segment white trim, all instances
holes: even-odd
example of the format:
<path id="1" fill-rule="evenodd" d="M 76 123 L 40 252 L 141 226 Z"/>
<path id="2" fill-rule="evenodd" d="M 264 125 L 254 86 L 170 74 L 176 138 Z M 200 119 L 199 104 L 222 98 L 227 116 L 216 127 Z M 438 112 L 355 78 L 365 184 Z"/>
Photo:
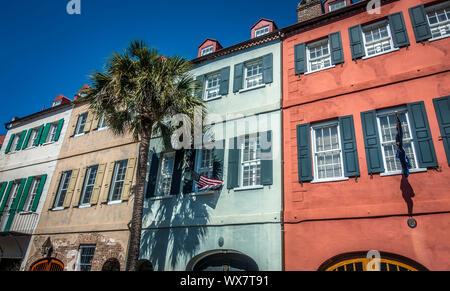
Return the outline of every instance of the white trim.
<path id="1" fill-rule="evenodd" d="M 270 25 L 267 25 L 265 26 L 255 30 L 254 38 L 258 37 L 262 36 L 266 34 L 270 33 Z M 259 31 L 260 33 L 261 31 L 263 32 L 258 35 Z"/>
<path id="2" fill-rule="evenodd" d="M 252 87 L 239 90 L 239 93 L 242 93 L 253 90 L 265 87 L 267 85 L 263 83 L 264 84 L 262 84 Z"/>
<path id="3" fill-rule="evenodd" d="M 152 201 L 161 200 L 167 200 L 171 199 L 175 197 L 175 195 L 168 195 L 164 196 L 157 196 L 151 197 L 148 199 Z"/>
<path id="4" fill-rule="evenodd" d="M 115 201 L 111 201 L 107 202 L 107 205 L 112 205 L 119 204 L 123 202 L 122 200 L 113 200 Z"/>
<path id="5" fill-rule="evenodd" d="M 232 190 L 236 191 L 240 191 L 253 190 L 263 189 L 265 187 L 262 185 L 253 185 L 255 186 L 251 186 L 241 187 L 235 188 Z"/>
<path id="6" fill-rule="evenodd" d="M 330 45 L 329 38 L 325 38 L 318 41 L 313 42 L 306 45 L 306 55 L 307 67 L 307 71 L 305 74 L 309 73 L 309 74 L 333 67 L 335 67 L 336 66 L 332 64 L 331 53 L 331 49 Z M 328 48 L 328 54 L 324 56 L 318 57 L 311 59 L 310 54 L 310 49 L 311 47 L 315 48 L 320 46 L 321 50 L 324 45 L 325 47 L 325 42 Z M 330 65 L 331 66 L 329 66 L 314 70 L 311 69 L 311 62 L 317 60 L 317 59 L 324 60 L 329 59 Z"/>
<path id="7" fill-rule="evenodd" d="M 401 48 L 395 48 L 391 49 L 391 50 L 379 53 L 369 56 L 365 55 L 367 56 L 362 57 L 363 60 L 372 58 L 373 57 L 379 56 L 385 54 L 396 51 L 397 51 Z"/>
<path id="8" fill-rule="evenodd" d="M 210 46 L 203 48 L 202 48 L 201 52 L 201 56 L 203 56 L 213 53 L 214 47 L 215 46 L 211 45 Z"/>
<path id="9" fill-rule="evenodd" d="M 403 174 L 402 171 L 396 171 L 394 172 L 388 172 L 380 173 L 381 178 L 382 177 L 389 176 L 401 175 Z M 412 173 L 427 172 L 427 168 L 418 168 L 414 169 L 410 169 L 409 172 Z"/>
<path id="10" fill-rule="evenodd" d="M 329 178 L 317 180 L 314 180 L 310 182 L 312 184 L 319 183 L 332 182 L 345 181 L 349 180 L 349 177 L 342 177 L 340 178 Z"/>
<path id="11" fill-rule="evenodd" d="M 62 206 L 61 207 L 57 207 L 50 209 L 53 211 L 58 211 L 63 210 L 66 208 Z"/>
<path id="12" fill-rule="evenodd" d="M 90 208 L 91 206 L 91 204 L 82 204 L 77 207 L 81 209 L 84 208 Z"/>
<path id="13" fill-rule="evenodd" d="M 304 73 L 304 75 L 307 75 L 322 71 L 327 70 L 333 68 L 337 67 L 335 66 L 337 65 L 332 65 L 328 67 L 327 67 L 314 71 L 309 72 L 309 71 Z"/>
<path id="14" fill-rule="evenodd" d="M 450 37 L 450 33 L 449 35 L 444 35 L 436 38 L 432 38 L 427 41 L 431 42 L 439 40 Z"/>

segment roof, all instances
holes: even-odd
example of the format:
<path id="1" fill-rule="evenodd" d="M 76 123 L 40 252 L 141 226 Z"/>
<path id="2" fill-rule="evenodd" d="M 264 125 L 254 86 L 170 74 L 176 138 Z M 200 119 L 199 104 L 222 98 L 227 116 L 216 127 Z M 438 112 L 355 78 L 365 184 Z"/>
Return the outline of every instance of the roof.
<path id="1" fill-rule="evenodd" d="M 219 41 L 216 40 L 211 38 L 208 38 L 204 40 L 199 46 L 199 48 L 202 46 L 204 46 L 202 45 L 208 41 L 211 41 L 216 42 L 220 45 Z"/>
<path id="2" fill-rule="evenodd" d="M 262 18 L 254 24 L 251 28 L 252 29 L 261 22 L 264 21 L 270 22 L 273 23 L 275 29 L 279 29 L 278 28 L 273 20 L 268 19 L 264 18 Z"/>
<path id="3" fill-rule="evenodd" d="M 3 144 L 6 137 L 6 135 L 0 135 L 0 145 L 2 145 Z"/>

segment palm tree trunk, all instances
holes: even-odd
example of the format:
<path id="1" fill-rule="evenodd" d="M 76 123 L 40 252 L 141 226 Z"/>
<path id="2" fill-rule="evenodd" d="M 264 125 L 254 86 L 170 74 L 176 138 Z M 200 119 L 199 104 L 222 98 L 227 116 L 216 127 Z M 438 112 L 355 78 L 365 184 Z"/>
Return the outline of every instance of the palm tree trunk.
<path id="1" fill-rule="evenodd" d="M 148 125 L 143 125 L 143 130 L 141 134 L 141 139 L 139 149 L 137 176 L 136 190 L 135 190 L 133 210 L 130 231 L 130 240 L 128 252 L 126 271 L 136 271 L 137 263 L 140 252 L 140 244 L 142 228 L 143 208 L 145 184 L 149 149 L 151 137 L 152 124 Z"/>

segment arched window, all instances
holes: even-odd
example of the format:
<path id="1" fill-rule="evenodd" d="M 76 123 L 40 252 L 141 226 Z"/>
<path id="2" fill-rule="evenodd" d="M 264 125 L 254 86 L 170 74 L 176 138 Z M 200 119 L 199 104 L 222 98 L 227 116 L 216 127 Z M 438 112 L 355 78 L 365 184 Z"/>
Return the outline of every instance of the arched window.
<path id="1" fill-rule="evenodd" d="M 45 259 L 39 260 L 37 261 L 31 266 L 30 271 L 48 271 L 52 272 L 59 271 L 63 271 L 64 269 L 64 264 L 60 261 L 54 258 L 47 258 Z"/>
<path id="2" fill-rule="evenodd" d="M 237 251 L 228 250 L 226 251 L 214 251 L 202 254 L 192 259 L 188 265 L 187 270 L 192 271 L 259 271 L 258 265 L 256 263 L 253 259 Z"/>
<path id="3" fill-rule="evenodd" d="M 373 259 L 367 257 L 368 252 L 354 252 L 352 253 L 342 254 L 328 260 L 320 266 L 319 271 L 369 271 L 372 265 Z M 425 267 L 418 263 L 410 259 L 394 254 L 384 252 L 380 252 L 380 259 L 379 264 L 380 271 L 428 271 Z"/>
<path id="4" fill-rule="evenodd" d="M 120 262 L 115 258 L 110 258 L 104 263 L 102 267 L 102 271 L 110 272 L 115 271 L 120 271 Z"/>
<path id="5" fill-rule="evenodd" d="M 145 259 L 141 259 L 137 261 L 136 271 L 141 272 L 153 271 L 153 266 L 151 262 L 149 260 Z"/>

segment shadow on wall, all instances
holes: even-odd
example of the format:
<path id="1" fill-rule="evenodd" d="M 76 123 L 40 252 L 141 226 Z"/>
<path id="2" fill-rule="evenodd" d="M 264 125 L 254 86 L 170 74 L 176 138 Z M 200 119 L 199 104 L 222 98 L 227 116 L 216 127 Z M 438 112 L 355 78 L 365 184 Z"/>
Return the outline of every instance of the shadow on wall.
<path id="1" fill-rule="evenodd" d="M 402 192 L 402 196 L 405 201 L 407 205 L 408 213 L 409 217 L 413 215 L 413 202 L 412 198 L 416 197 L 414 191 L 407 178 L 404 177 L 406 176 L 402 176 L 402 178 L 400 188 Z"/>

